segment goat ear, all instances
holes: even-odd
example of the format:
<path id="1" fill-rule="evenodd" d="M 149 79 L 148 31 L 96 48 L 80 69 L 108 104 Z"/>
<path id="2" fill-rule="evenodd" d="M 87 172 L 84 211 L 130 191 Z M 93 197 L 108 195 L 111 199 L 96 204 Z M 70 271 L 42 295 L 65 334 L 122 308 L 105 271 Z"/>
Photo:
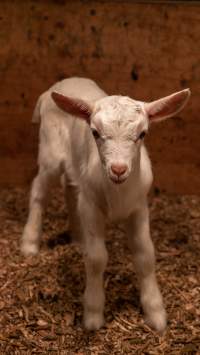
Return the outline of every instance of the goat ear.
<path id="1" fill-rule="evenodd" d="M 89 124 L 90 122 L 90 117 L 92 113 L 92 110 L 90 106 L 84 101 L 80 99 L 77 99 L 66 96 L 56 92 L 52 92 L 51 95 L 51 96 L 53 100 L 59 108 L 68 113 L 78 117 L 81 118 L 85 119 Z"/>
<path id="2" fill-rule="evenodd" d="M 190 89 L 186 89 L 179 92 L 177 92 L 169 96 L 160 99 L 149 103 L 145 103 L 144 107 L 147 114 L 149 118 L 150 122 L 156 122 L 161 121 L 172 116 L 173 116 L 183 109 L 183 108 L 187 102 L 191 94 Z"/>

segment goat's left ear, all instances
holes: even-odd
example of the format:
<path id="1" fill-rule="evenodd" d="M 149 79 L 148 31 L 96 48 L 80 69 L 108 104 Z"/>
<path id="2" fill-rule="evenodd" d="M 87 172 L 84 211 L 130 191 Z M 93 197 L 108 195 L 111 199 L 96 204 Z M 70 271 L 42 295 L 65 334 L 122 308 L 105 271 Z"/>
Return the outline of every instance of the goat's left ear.
<path id="1" fill-rule="evenodd" d="M 68 113 L 74 116 L 84 119 L 89 123 L 90 123 L 90 119 L 92 112 L 92 108 L 84 101 L 83 100 L 70 97 L 64 95 L 57 92 L 53 92 L 52 91 L 51 96 L 53 100 L 59 108 Z"/>
<path id="2" fill-rule="evenodd" d="M 150 121 L 151 122 L 158 122 L 175 115 L 180 111 L 181 111 L 187 102 L 191 94 L 190 89 L 186 89 L 179 92 L 177 92 L 169 96 L 160 99 L 149 103 L 145 103 L 144 107 Z"/>

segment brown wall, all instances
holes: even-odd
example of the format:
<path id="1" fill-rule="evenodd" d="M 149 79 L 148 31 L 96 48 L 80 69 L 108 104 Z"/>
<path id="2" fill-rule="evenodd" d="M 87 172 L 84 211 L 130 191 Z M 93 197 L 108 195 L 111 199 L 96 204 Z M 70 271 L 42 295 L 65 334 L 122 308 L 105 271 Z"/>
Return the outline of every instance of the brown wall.
<path id="1" fill-rule="evenodd" d="M 140 4 L 136 1 L 58 1 L 0 1 L 0 176 L 0 186 L 18 185 L 31 182 L 36 167 L 37 135 L 38 127 L 31 125 L 30 118 L 37 97 L 53 83 L 62 78 L 75 75 L 93 78 L 109 93 L 119 93 L 143 100 L 155 99 L 186 87 L 191 87 L 192 97 L 186 109 L 177 117 L 153 127 L 148 138 L 148 144 L 155 172 L 155 185 L 160 189 L 177 193 L 200 193 L 200 123 L 199 113 L 200 81 L 200 4 L 184 5 L 180 2 L 175 4 Z"/>

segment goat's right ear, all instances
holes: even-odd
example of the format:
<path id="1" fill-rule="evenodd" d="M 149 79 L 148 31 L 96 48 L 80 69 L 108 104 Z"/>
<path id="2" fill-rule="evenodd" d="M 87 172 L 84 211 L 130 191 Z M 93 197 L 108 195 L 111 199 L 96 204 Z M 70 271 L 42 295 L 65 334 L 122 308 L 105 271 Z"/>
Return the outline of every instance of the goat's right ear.
<path id="1" fill-rule="evenodd" d="M 80 99 L 78 99 L 72 98 L 56 92 L 51 92 L 51 96 L 53 100 L 59 108 L 68 113 L 77 117 L 85 119 L 88 123 L 90 123 L 90 119 L 92 112 L 92 110 L 90 106 L 84 101 Z"/>

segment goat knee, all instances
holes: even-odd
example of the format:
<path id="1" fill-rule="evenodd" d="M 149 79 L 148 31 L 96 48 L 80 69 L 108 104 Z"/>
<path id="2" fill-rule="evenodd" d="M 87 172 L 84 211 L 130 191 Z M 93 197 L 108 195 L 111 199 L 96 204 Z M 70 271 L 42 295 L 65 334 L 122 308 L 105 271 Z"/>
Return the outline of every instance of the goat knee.
<path id="1" fill-rule="evenodd" d="M 91 275 L 98 275 L 104 272 L 107 262 L 108 257 L 107 252 L 104 245 L 103 247 L 101 244 L 97 244 L 94 249 L 94 246 L 89 250 L 86 252 L 86 263 L 87 273 Z"/>

